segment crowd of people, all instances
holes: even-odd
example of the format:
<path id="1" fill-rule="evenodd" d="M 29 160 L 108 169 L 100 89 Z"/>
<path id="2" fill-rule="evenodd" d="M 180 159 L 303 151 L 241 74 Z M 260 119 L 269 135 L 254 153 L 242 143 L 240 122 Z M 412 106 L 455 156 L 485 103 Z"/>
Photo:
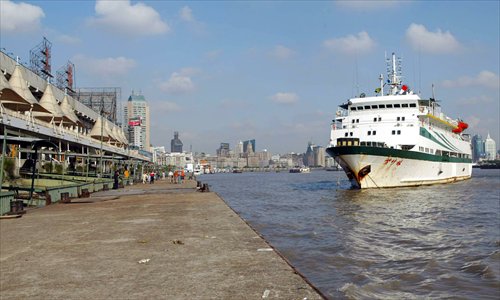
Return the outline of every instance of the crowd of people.
<path id="1" fill-rule="evenodd" d="M 155 172 L 153 171 L 149 173 L 148 172 L 144 172 L 142 179 L 142 183 L 145 184 L 149 183 L 150 184 L 154 184 L 155 180 L 157 181 L 160 180 L 165 180 L 168 175 L 169 183 L 182 184 L 185 178 L 185 174 L 184 170 L 176 170 L 174 171 L 170 171 L 166 175 L 165 171 L 161 172 L 161 176 L 159 172 Z"/>
<path id="2" fill-rule="evenodd" d="M 153 184 L 157 181 L 162 180 L 169 180 L 170 183 L 177 184 L 182 184 L 186 176 L 188 176 L 190 180 L 195 178 L 192 172 L 186 172 L 182 169 L 171 171 L 167 173 L 164 171 L 159 172 L 155 171 L 148 172 L 144 172 L 141 179 L 143 184 Z M 115 171 L 113 177 L 113 189 L 119 189 L 120 178 L 124 180 L 130 184 L 132 184 L 129 180 L 130 172 L 126 166 L 123 169 Z"/>

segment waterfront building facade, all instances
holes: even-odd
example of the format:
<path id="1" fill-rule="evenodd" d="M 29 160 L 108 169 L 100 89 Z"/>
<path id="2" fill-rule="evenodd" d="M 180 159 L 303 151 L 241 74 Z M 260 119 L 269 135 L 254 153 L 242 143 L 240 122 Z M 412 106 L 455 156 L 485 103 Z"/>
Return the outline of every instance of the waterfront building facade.
<path id="1" fill-rule="evenodd" d="M 489 132 L 486 139 L 484 142 L 485 152 L 487 161 L 488 160 L 495 160 L 496 158 L 497 151 L 496 148 L 496 142 L 491 138 Z"/>
<path id="2" fill-rule="evenodd" d="M 139 149 L 150 151 L 150 116 L 149 107 L 143 94 L 137 94 L 132 91 L 132 93 L 129 97 L 126 105 L 124 108 L 124 112 L 125 124 L 128 124 L 129 142 Z"/>

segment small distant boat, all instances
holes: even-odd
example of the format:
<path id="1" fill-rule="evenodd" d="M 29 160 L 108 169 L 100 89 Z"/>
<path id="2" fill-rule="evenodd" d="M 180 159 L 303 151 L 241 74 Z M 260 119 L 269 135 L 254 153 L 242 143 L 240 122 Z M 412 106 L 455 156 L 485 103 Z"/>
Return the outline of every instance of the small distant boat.
<path id="1" fill-rule="evenodd" d="M 242 173 L 242 170 L 240 169 L 233 169 L 233 173 Z"/>
<path id="2" fill-rule="evenodd" d="M 310 173 L 310 168 L 306 167 L 294 167 L 289 170 L 290 173 Z"/>
<path id="3" fill-rule="evenodd" d="M 500 160 L 495 160 L 497 161 L 484 161 L 472 167 L 483 169 L 500 169 Z"/>

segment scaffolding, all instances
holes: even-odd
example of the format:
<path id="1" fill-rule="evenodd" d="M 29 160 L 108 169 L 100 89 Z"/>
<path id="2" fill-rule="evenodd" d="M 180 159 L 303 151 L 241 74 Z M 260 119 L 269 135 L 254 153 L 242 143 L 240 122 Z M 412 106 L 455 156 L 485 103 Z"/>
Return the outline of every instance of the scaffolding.
<path id="1" fill-rule="evenodd" d="M 53 77 L 51 73 L 51 49 L 52 45 L 50 41 L 49 41 L 44 37 L 41 43 L 36 46 L 30 50 L 30 69 L 35 73 L 46 80 Z"/>
<path id="2" fill-rule="evenodd" d="M 121 97 L 121 87 L 104 87 L 102 88 L 81 88 L 75 89 L 75 93 L 71 95 L 75 98 L 75 99 L 93 110 L 99 114 L 103 116 L 112 122 L 116 124 L 117 122 L 117 102 Z"/>
<path id="3" fill-rule="evenodd" d="M 67 63 L 58 70 L 56 72 L 56 84 L 62 91 L 67 90 L 69 94 L 70 93 L 75 93 L 74 88 L 74 72 L 75 68 L 74 64 L 70 61 L 67 62 Z"/>

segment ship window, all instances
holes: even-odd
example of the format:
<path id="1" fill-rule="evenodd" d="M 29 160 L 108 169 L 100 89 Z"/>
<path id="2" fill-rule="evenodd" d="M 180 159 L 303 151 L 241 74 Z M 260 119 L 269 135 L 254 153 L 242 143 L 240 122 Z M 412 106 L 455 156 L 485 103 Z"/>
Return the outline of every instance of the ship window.
<path id="1" fill-rule="evenodd" d="M 414 103 L 410 103 L 409 106 L 415 108 L 416 106 L 416 104 Z"/>
<path id="2" fill-rule="evenodd" d="M 371 135 L 371 131 L 368 131 L 368 135 Z"/>
<path id="3" fill-rule="evenodd" d="M 376 135 L 376 131 L 373 131 L 373 135 Z"/>
<path id="4" fill-rule="evenodd" d="M 392 130 L 392 135 L 395 135 L 396 131 L 394 130 Z"/>
<path id="5" fill-rule="evenodd" d="M 386 107 L 389 108 L 393 108 L 393 105 L 391 104 L 387 104 Z"/>
<path id="6" fill-rule="evenodd" d="M 381 117 L 378 117 L 378 121 L 380 122 L 381 121 Z"/>
<path id="7" fill-rule="evenodd" d="M 385 108 L 385 104 L 381 104 L 380 103 L 379 108 Z"/>
<path id="8" fill-rule="evenodd" d="M 346 132 L 345 135 L 346 138 L 348 136 L 348 132 Z"/>
<path id="9" fill-rule="evenodd" d="M 361 146 L 366 146 L 366 142 L 363 141 L 359 144 L 361 144 Z"/>
<path id="10" fill-rule="evenodd" d="M 394 108 L 400 108 L 400 104 L 394 104 Z"/>
<path id="11" fill-rule="evenodd" d="M 351 112 L 352 111 L 356 111 L 356 107 L 350 107 Z"/>
<path id="12" fill-rule="evenodd" d="M 359 106 L 358 105 L 357 110 L 363 110 L 363 107 L 361 106 Z"/>
<path id="13" fill-rule="evenodd" d="M 423 147 L 421 146 L 419 146 L 419 151 L 423 152 Z"/>
<path id="14" fill-rule="evenodd" d="M 407 108 L 408 106 L 408 104 L 402 104 L 403 109 L 404 108 Z"/>
<path id="15" fill-rule="evenodd" d="M 359 119 L 356 119 L 356 123 L 359 123 Z"/>
<path id="16" fill-rule="evenodd" d="M 404 116 L 400 118 L 402 119 L 400 120 L 405 121 L 405 117 Z"/>
<path id="17" fill-rule="evenodd" d="M 353 136 L 353 132 L 350 132 L 350 136 Z"/>
<path id="18" fill-rule="evenodd" d="M 397 121 L 400 121 L 400 117 L 397 117 Z"/>
<path id="19" fill-rule="evenodd" d="M 373 120 L 375 123 L 377 120 L 377 118 L 375 116 Z"/>
<path id="20" fill-rule="evenodd" d="M 352 123 L 355 123 L 355 119 L 352 119 Z"/>
<path id="21" fill-rule="evenodd" d="M 372 105 L 371 107 L 372 109 L 376 109 L 379 107 L 376 105 Z"/>
<path id="22" fill-rule="evenodd" d="M 365 104 L 364 109 L 370 109 L 370 106 L 368 105 L 366 105 Z"/>
<path id="23" fill-rule="evenodd" d="M 400 135 L 401 134 L 401 130 L 397 130 L 397 134 Z"/>

